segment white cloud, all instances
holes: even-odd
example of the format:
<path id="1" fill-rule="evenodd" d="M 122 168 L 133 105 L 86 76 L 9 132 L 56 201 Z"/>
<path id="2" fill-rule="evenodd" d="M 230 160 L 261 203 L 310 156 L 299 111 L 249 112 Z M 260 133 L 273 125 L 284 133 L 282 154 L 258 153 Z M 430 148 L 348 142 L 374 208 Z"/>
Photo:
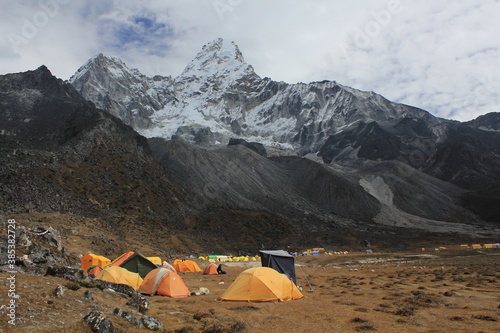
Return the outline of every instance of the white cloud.
<path id="1" fill-rule="evenodd" d="M 317 1 L 286 0 L 266 1 L 262 0 L 154 1 L 115 0 L 111 1 L 89 0 L 35 0 L 15 1 L 11 0 L 0 21 L 0 74 L 33 69 L 44 63 L 57 76 L 67 80 L 88 58 L 100 52 L 118 57 L 147 74 L 178 75 L 204 44 L 218 37 L 233 40 L 239 45 L 248 63 L 252 64 L 259 75 L 289 82 L 307 82 L 328 79 L 363 90 L 373 90 L 392 100 L 423 108 L 438 116 L 466 121 L 486 112 L 499 111 L 500 93 L 500 46 L 496 35 L 500 28 L 497 18 L 500 13 L 500 1 L 459 0 L 451 2 L 397 0 Z"/>

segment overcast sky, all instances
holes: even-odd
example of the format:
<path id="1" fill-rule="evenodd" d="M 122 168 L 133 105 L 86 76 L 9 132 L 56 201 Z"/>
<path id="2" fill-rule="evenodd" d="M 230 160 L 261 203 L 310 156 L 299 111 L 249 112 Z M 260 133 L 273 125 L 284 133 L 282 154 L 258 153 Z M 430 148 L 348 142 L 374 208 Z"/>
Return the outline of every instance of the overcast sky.
<path id="1" fill-rule="evenodd" d="M 423 108 L 436 116 L 464 121 L 488 112 L 500 111 L 500 0 L 458 0 L 452 1 L 418 0 L 310 0 L 165 0 L 161 1 L 145 0 L 3 0 L 0 16 L 0 74 L 30 70 L 45 64 L 58 78 L 67 79 L 88 59 L 98 53 L 119 57 L 129 66 L 149 75 L 159 74 L 177 76 L 203 45 L 219 37 L 234 41 L 240 48 L 246 60 L 260 76 L 291 83 L 331 80 L 359 89 L 378 92 L 390 100 Z"/>

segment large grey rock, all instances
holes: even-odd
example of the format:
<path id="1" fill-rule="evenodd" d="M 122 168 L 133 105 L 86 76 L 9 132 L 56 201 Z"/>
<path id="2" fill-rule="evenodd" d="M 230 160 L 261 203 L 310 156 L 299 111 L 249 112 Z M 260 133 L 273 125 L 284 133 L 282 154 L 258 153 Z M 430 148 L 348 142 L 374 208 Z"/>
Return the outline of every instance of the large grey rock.
<path id="1" fill-rule="evenodd" d="M 59 285 L 54 289 L 53 294 L 55 297 L 60 298 L 64 296 L 64 287 L 61 285 Z"/>
<path id="2" fill-rule="evenodd" d="M 105 316 L 103 312 L 97 311 L 92 311 L 82 319 L 91 327 L 92 332 L 99 333 L 115 333 L 116 331 L 113 324 L 110 319 Z"/>
<path id="3" fill-rule="evenodd" d="M 143 315 L 140 320 L 143 326 L 148 329 L 150 330 L 157 331 L 163 331 L 163 323 L 159 320 L 153 317 L 148 315 Z"/>
<path id="4" fill-rule="evenodd" d="M 89 301 L 95 301 L 95 300 L 90 290 L 86 290 L 84 293 L 85 300 L 86 298 Z"/>

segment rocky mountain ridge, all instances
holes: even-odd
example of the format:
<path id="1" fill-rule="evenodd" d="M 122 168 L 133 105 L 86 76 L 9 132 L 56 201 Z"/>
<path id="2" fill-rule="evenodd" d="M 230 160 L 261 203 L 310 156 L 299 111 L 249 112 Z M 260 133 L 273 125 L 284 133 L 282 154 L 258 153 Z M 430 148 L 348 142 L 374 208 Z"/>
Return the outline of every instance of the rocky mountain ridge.
<path id="1" fill-rule="evenodd" d="M 248 251 L 258 244 L 262 247 L 301 246 L 334 244 L 368 238 L 385 243 L 393 243 L 419 235 L 466 235 L 470 237 L 489 237 L 497 234 L 498 172 L 498 132 L 482 130 L 466 124 L 438 119 L 418 109 L 395 106 L 387 101 L 387 115 L 375 107 L 385 101 L 382 97 L 372 96 L 374 108 L 358 114 L 353 111 L 343 119 L 356 119 L 324 140 L 318 155 L 310 153 L 307 157 L 267 154 L 264 146 L 257 142 L 248 143 L 242 139 L 231 140 L 231 145 L 211 144 L 210 136 L 216 133 L 209 128 L 193 133 L 194 127 L 178 129 L 174 138 L 145 138 L 114 116 L 97 108 L 94 103 L 83 98 L 72 85 L 53 77 L 48 69 L 43 66 L 34 71 L 0 76 L 0 164 L 2 214 L 31 212 L 72 214 L 109 221 L 109 229 L 130 232 L 134 227 L 172 240 L 180 238 L 198 248 L 233 248 Z M 258 80 L 244 63 L 236 59 L 234 64 L 243 78 Z M 109 85 L 123 85 L 123 96 L 139 86 L 110 80 Z M 206 76 L 192 77 L 193 84 L 214 79 L 207 71 Z M 395 118 L 400 112 L 416 112 L 417 117 Z M 198 61 L 210 67 L 215 59 L 200 57 Z M 189 134 L 200 140 L 198 144 L 185 140 Z M 360 120 L 368 114 L 379 120 Z M 95 75 L 81 70 L 81 77 Z M 226 83 L 220 82 L 209 88 L 221 87 Z M 371 99 L 362 93 L 363 103 Z M 478 183 L 478 190 L 466 189 Z M 315 86 L 302 84 L 304 90 Z M 464 154 L 454 155 L 454 150 L 458 150 Z M 291 109 L 280 110 L 288 115 Z M 337 83 L 327 82 L 332 88 Z"/>
<path id="2" fill-rule="evenodd" d="M 266 147 L 269 155 L 291 155 L 319 157 L 326 163 L 348 163 L 352 160 L 372 160 L 399 161 L 439 178 L 469 189 L 483 189 L 500 182 L 500 135 L 494 114 L 474 122 L 462 123 L 435 117 L 424 110 L 392 102 L 375 93 L 361 91 L 330 81 L 290 84 L 259 77 L 245 60 L 236 43 L 218 39 L 205 45 L 178 77 L 161 77 L 147 78 L 136 70 L 130 70 L 120 60 L 99 55 L 89 61 L 69 80 L 85 98 L 118 117 L 147 137 L 178 138 L 201 145 L 225 145 L 232 138 L 260 143 Z M 473 162 L 457 163 L 454 159 L 466 159 L 475 155 Z M 481 151 L 481 159 L 476 155 Z"/>
<path id="3" fill-rule="evenodd" d="M 385 121 L 402 117 L 426 118 L 439 125 L 439 121 L 423 110 L 391 102 L 372 92 L 364 92 L 344 86 L 332 81 L 290 84 L 259 77 L 245 61 L 239 48 L 233 43 L 218 39 L 204 46 L 178 77 L 157 78 L 161 90 L 168 86 L 168 93 L 161 92 L 137 71 L 128 69 L 120 60 L 100 55 L 90 60 L 69 80 L 85 98 L 116 115 L 147 137 L 171 138 L 175 134 L 197 133 L 203 130 L 208 133 L 197 141 L 214 144 L 218 142 L 225 144 L 232 136 L 290 150 L 301 155 L 318 151 L 324 140 L 341 129 L 358 121 Z M 133 102 L 148 94 L 158 96 L 161 106 L 151 105 L 145 100 L 142 108 L 150 111 L 137 115 L 135 105 L 121 105 L 120 112 L 101 102 L 105 100 L 124 100 L 120 96 L 116 97 L 114 91 L 120 90 L 129 77 L 142 78 L 142 84 L 129 84 L 129 95 Z M 110 75 L 110 68 L 120 68 L 123 78 L 116 77 L 116 70 Z M 133 118 L 139 118 L 141 123 L 134 126 Z M 135 87 L 142 87 L 136 92 Z"/>

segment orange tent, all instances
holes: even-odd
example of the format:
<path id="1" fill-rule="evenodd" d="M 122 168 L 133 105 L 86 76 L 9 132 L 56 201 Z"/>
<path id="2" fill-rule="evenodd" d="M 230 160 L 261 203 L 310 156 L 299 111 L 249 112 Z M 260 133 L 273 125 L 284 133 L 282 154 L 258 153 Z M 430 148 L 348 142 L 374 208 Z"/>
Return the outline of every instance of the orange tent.
<path id="1" fill-rule="evenodd" d="M 117 266 L 108 266 L 101 271 L 95 278 L 97 280 L 101 280 L 120 284 L 124 284 L 132 286 L 136 290 L 142 285 L 143 280 L 138 273 L 131 272 L 124 268 Z"/>
<path id="2" fill-rule="evenodd" d="M 284 275 L 271 268 L 265 267 L 257 267 L 244 270 L 218 300 L 235 301 L 262 302 L 271 301 L 288 301 L 298 299 L 304 297 L 291 280 Z"/>
<path id="3" fill-rule="evenodd" d="M 93 254 L 90 253 L 83 256 L 82 255 L 81 262 L 81 269 L 85 271 L 87 271 L 90 266 L 97 265 L 101 267 L 104 267 L 110 264 L 110 259 L 106 258 L 106 257 Z"/>
<path id="4" fill-rule="evenodd" d="M 173 264 L 176 271 L 179 272 L 201 272 L 201 270 L 197 264 L 194 261 L 190 260 L 182 260 L 176 259 L 178 260 L 174 260 Z"/>
<path id="5" fill-rule="evenodd" d="M 208 275 L 218 275 L 217 269 L 217 265 L 212 263 L 213 264 L 208 265 L 203 271 L 203 274 Z"/>
<path id="6" fill-rule="evenodd" d="M 131 251 L 123 254 L 110 263 L 109 266 L 119 266 L 131 256 L 135 253 Z"/>
<path id="7" fill-rule="evenodd" d="M 157 268 L 148 273 L 138 291 L 144 294 L 154 295 L 155 294 L 167 296 L 175 298 L 181 298 L 190 296 L 190 293 L 187 287 L 181 278 L 178 274 L 168 269 L 164 268 Z"/>

